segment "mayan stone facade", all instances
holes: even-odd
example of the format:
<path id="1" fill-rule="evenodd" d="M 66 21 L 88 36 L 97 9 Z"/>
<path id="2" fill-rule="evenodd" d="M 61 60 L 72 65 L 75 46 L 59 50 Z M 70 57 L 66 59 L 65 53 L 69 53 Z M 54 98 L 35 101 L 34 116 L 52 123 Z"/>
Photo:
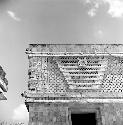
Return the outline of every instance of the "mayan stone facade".
<path id="1" fill-rule="evenodd" d="M 84 44 L 68 44 L 64 45 L 52 44 L 30 44 L 28 49 L 26 49 L 26 54 L 28 54 L 29 64 L 29 69 L 28 73 L 29 77 L 28 86 L 28 90 L 23 93 L 25 99 L 25 103 L 29 112 L 29 125 L 72 125 L 72 121 L 71 117 L 73 113 L 74 114 L 91 113 L 92 112 L 96 114 L 96 125 L 123 125 L 123 45 L 118 45 L 114 44 L 112 45 L 102 44 L 98 45 L 90 44 L 92 45 Z"/>
<path id="2" fill-rule="evenodd" d="M 8 81 L 5 77 L 6 74 L 2 67 L 0 65 L 0 100 L 6 100 L 7 99 L 3 93 L 6 92 L 7 92 L 8 88 L 7 85 L 8 87 Z"/>

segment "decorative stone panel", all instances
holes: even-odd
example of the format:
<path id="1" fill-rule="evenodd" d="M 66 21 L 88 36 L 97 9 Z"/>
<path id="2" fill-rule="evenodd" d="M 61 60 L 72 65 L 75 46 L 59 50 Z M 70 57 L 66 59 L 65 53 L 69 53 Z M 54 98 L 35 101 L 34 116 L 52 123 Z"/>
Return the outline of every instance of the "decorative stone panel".
<path id="1" fill-rule="evenodd" d="M 122 78 L 123 74 L 123 71 L 122 66 L 123 68 L 122 46 L 120 45 L 40 45 L 30 44 L 30 46 L 27 50 L 27 52 L 29 59 L 29 69 L 28 74 L 29 76 L 27 97 L 34 97 L 38 98 L 43 97 L 58 97 L 83 98 L 97 98 L 118 97 L 122 97 L 123 86 L 123 82 Z"/>
<path id="2" fill-rule="evenodd" d="M 29 61 L 29 71 L 28 73 L 29 77 L 28 86 L 28 90 L 24 94 L 26 101 L 25 100 L 29 113 L 29 125 L 71 125 L 70 112 L 95 112 L 97 117 L 96 117 L 98 125 L 123 125 L 123 45 L 119 45 L 115 44 L 111 45 L 105 44 L 101 44 L 97 45 L 93 44 L 90 45 L 86 44 L 71 44 L 67 45 L 48 44 L 50 45 L 44 44 L 30 44 L 28 49 L 25 51 L 28 55 Z"/>

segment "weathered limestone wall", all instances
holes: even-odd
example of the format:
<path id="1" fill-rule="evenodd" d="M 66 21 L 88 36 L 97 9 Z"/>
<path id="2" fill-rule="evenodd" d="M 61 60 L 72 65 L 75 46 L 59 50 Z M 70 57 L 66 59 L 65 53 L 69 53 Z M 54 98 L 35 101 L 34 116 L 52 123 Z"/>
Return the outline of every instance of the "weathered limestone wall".
<path id="1" fill-rule="evenodd" d="M 69 108 L 77 108 L 77 103 L 76 105 L 75 103 L 74 107 L 72 107 L 73 103 L 68 105 L 57 104 L 53 104 L 47 103 L 48 104 L 34 103 L 30 103 L 29 110 L 29 125 L 69 125 L 71 124 L 70 119 Z M 123 125 L 123 103 L 103 103 L 105 104 L 101 104 L 99 113 L 100 113 L 97 119 L 99 121 L 97 125 Z M 78 107 L 80 109 L 79 112 L 82 111 L 82 113 L 86 112 L 84 111 L 93 112 L 96 108 L 97 110 L 99 104 L 78 104 L 81 107 Z M 89 106 L 89 105 L 90 105 L 90 109 Z M 86 125 L 86 123 L 84 124 Z M 91 110 L 92 108 L 92 111 Z"/>
<path id="2" fill-rule="evenodd" d="M 123 51 L 123 45 L 121 44 L 30 44 L 29 49 L 26 50 L 30 51 L 29 50 L 33 52 L 75 52 L 90 53 L 122 53 Z"/>
<path id="3" fill-rule="evenodd" d="M 55 104 L 56 105 L 52 104 L 47 104 L 35 103 L 31 103 L 33 104 L 28 104 L 30 105 L 29 108 L 29 125 L 68 125 L 68 107 L 61 105 L 63 104 L 57 104 L 59 105 Z"/>
<path id="4" fill-rule="evenodd" d="M 30 55 L 29 60 L 29 82 L 28 86 L 30 90 L 35 90 L 37 93 L 34 95 L 39 97 L 43 95 L 40 94 L 42 94 L 49 97 L 53 96 L 58 96 L 58 94 L 63 94 L 67 96 L 71 96 L 75 97 L 76 93 L 77 97 L 88 98 L 99 97 L 97 98 L 110 97 L 116 97 L 114 98 L 122 97 L 123 87 L 123 45 L 115 45 L 117 44 L 109 45 L 105 44 L 101 45 L 102 44 L 98 45 L 76 44 L 69 44 L 64 45 L 52 44 L 30 44 L 29 48 L 27 50 L 28 55 Z M 69 61 L 66 63 L 73 64 L 70 62 L 74 61 L 73 65 L 76 65 L 78 68 L 78 70 L 72 69 L 76 72 L 72 72 L 74 77 L 77 73 L 85 72 L 88 76 L 88 70 L 89 70 L 93 73 L 92 75 L 94 76 L 94 70 L 95 71 L 99 72 L 93 68 L 92 69 L 95 60 L 97 61 L 96 65 L 97 67 L 97 64 L 101 64 L 104 69 L 99 73 L 101 74 L 99 79 L 101 79 L 101 80 L 97 82 L 102 84 L 99 87 L 97 86 L 100 90 L 95 92 L 91 91 L 75 90 L 70 89 L 71 85 L 70 84 L 68 88 L 68 81 L 66 77 L 64 72 L 66 72 L 66 71 L 71 75 L 72 75 L 70 70 L 63 68 L 66 60 Z M 80 58 L 79 59 L 75 58 L 63 59 L 58 56 L 57 57 L 50 55 L 49 57 L 47 53 L 44 57 L 42 53 L 40 52 L 52 53 L 56 54 L 56 53 L 60 55 L 59 51 L 60 52 L 74 52 L 70 55 L 78 56 L 74 54 L 77 52 L 80 53 L 90 53 L 88 54 L 95 53 L 105 53 L 109 54 L 108 56 L 97 58 L 92 56 L 91 58 L 85 60 L 88 61 L 88 62 L 87 66 L 91 67 L 92 70 L 85 68 L 81 69 L 83 67 L 78 65 Z M 109 55 L 113 53 L 117 54 L 122 53 L 122 56 L 115 56 Z M 75 80 L 73 81 L 78 82 L 77 79 L 73 78 L 71 76 L 70 80 Z M 30 92 L 29 94 L 32 96 L 35 94 Z M 34 56 L 39 52 L 40 53 L 38 56 Z M 69 53 L 67 56 L 67 54 L 64 56 L 69 57 Z M 82 81 L 84 78 L 82 79 L 78 79 Z M 92 66 L 89 65 L 91 64 Z M 87 82 L 90 80 L 86 81 Z"/>
<path id="5" fill-rule="evenodd" d="M 104 107 L 101 112 L 102 116 L 102 121 L 103 125 L 123 125 L 123 103 L 110 103 L 108 104 L 104 104 Z"/>
<path id="6" fill-rule="evenodd" d="M 31 55 L 29 59 L 30 61 L 30 66 L 33 70 L 34 71 L 30 70 L 29 73 L 30 77 L 33 78 L 27 86 L 31 88 L 26 96 L 27 100 L 26 104 L 29 109 L 29 125 L 71 125 L 70 119 L 70 115 L 69 111 L 72 109 L 76 109 L 78 106 L 78 108 L 82 113 L 85 110 L 89 112 L 90 111 L 99 111 L 98 113 L 99 117 L 96 119 L 99 121 L 97 125 L 123 125 L 123 93 L 122 95 L 123 89 L 123 45 L 117 45 L 115 44 L 111 45 L 105 44 L 101 45 L 84 45 L 80 44 L 70 45 L 59 45 L 55 44 L 50 45 L 42 44 L 41 45 L 35 44 L 30 44 L 30 45 L 26 52 Z M 41 68 L 41 64 L 45 65 L 45 61 L 40 61 L 47 56 L 42 57 L 42 55 L 35 57 L 32 56 L 36 53 L 34 52 L 40 52 L 38 53 L 42 54 L 42 52 L 59 54 L 59 52 L 66 53 L 73 52 L 93 54 L 94 53 L 105 53 L 109 54 L 106 58 L 108 61 L 107 67 L 104 73 L 101 87 L 101 91 L 97 92 L 92 92 L 86 91 L 88 92 L 81 91 L 81 95 L 78 102 L 73 102 L 75 101 L 67 103 L 64 99 L 64 103 L 52 103 L 48 100 L 46 99 L 47 103 L 45 102 L 46 103 L 41 102 L 43 97 L 41 98 L 42 94 L 41 95 L 42 90 L 42 88 L 40 93 L 40 87 L 42 87 L 42 83 L 38 82 L 35 81 L 40 79 L 35 76 L 40 76 L 41 70 L 36 70 Z M 56 65 L 57 59 L 52 57 L 54 59 L 52 60 L 48 56 L 49 60 L 47 59 L 49 63 L 46 62 L 46 66 L 47 64 L 49 69 L 44 71 L 49 71 L 49 74 L 53 75 L 50 70 L 60 76 L 59 74 L 62 74 L 57 64 Z M 52 89 L 54 94 L 54 90 L 53 86 L 55 82 L 54 81 L 47 85 L 47 81 L 44 85 L 43 83 L 45 89 L 43 95 L 44 97 L 53 97 L 55 94 L 53 96 L 51 95 L 51 91 Z M 114 56 L 110 55 L 110 54 L 115 53 L 117 54 L 122 53 L 120 57 L 116 55 Z M 93 100 L 90 102 L 86 101 L 83 103 L 85 99 L 89 98 Z M 108 101 L 108 103 L 106 103 L 105 99 L 112 99 L 112 102 Z M 93 101 L 98 98 L 102 102 L 95 102 Z M 76 94 L 69 91 L 67 91 L 69 95 Z M 64 87 L 60 85 L 64 82 L 62 80 L 58 86 L 61 86 L 62 89 Z M 48 96 L 45 95 L 44 93 L 46 93 L 46 89 L 48 89 Z M 39 91 L 32 91 L 36 88 Z M 34 77 L 37 80 L 33 81 Z M 119 99 L 122 102 L 118 102 Z M 55 66 L 55 70 L 53 71 L 53 70 Z M 57 68 L 59 70 L 56 72 Z M 69 56 L 69 54 L 67 55 L 65 56 Z M 55 80 L 52 78 L 51 76 L 52 80 Z M 67 94 L 64 96 L 68 96 Z M 35 72 L 34 70 L 35 67 Z"/>

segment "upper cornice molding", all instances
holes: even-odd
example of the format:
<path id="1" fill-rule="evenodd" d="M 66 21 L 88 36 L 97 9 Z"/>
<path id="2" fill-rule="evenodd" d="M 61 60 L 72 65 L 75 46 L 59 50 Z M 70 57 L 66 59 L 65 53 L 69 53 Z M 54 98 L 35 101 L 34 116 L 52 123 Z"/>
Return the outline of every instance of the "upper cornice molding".
<path id="1" fill-rule="evenodd" d="M 26 49 L 26 54 L 37 54 L 34 56 L 43 56 L 41 55 L 48 56 L 60 56 L 58 55 L 65 56 L 74 56 L 72 55 L 78 56 L 87 55 L 87 56 L 91 54 L 92 56 L 96 54 L 97 55 L 103 55 L 107 56 L 111 55 L 118 56 L 123 56 L 123 44 L 29 44 L 29 48 Z"/>

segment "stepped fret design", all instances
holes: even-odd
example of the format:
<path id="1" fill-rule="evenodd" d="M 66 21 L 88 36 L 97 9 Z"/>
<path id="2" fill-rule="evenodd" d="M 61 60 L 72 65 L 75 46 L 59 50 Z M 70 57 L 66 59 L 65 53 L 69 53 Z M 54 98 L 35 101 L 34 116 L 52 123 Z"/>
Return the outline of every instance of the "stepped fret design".
<path id="1" fill-rule="evenodd" d="M 107 65 L 107 62 L 105 57 L 103 56 L 82 56 L 71 57 L 67 56 L 65 57 L 59 57 L 58 61 L 58 65 L 61 71 L 62 71 L 65 78 L 66 79 L 70 89 L 81 89 L 79 90 L 86 89 L 100 89 L 100 85 L 103 78 L 104 72 Z"/>

